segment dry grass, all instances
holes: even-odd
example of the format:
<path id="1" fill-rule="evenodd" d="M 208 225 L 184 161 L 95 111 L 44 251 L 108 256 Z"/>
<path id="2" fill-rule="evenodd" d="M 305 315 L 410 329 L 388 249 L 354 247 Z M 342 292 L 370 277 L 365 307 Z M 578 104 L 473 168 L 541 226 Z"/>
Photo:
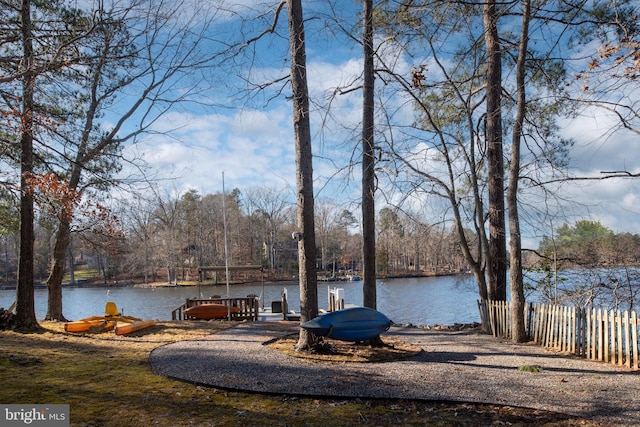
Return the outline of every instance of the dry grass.
<path id="1" fill-rule="evenodd" d="M 43 332 L 26 334 L 9 331 L 0 331 L 0 373 L 3 385 L 0 389 L 0 403 L 61 403 L 70 405 L 72 426 L 257 426 L 396 425 L 411 426 L 434 425 L 448 426 L 503 425 L 537 425 L 560 426 L 597 425 L 579 419 L 546 412 L 497 406 L 405 401 L 307 399 L 287 396 L 269 396 L 232 392 L 202 387 L 165 378 L 153 373 L 148 362 L 149 351 L 160 345 L 186 339 L 198 339 L 230 326 L 221 322 L 164 322 L 131 336 L 119 337 L 110 332 L 98 335 L 73 335 L 64 333 L 62 323 L 42 322 Z"/>

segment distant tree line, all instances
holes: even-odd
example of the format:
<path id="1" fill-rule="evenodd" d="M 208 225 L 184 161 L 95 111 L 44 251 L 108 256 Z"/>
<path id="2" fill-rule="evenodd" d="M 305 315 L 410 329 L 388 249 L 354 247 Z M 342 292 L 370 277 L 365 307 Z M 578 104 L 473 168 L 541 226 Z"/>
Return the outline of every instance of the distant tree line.
<path id="1" fill-rule="evenodd" d="M 144 282 L 197 280 L 199 266 L 225 265 L 222 193 L 201 195 L 195 189 L 178 196 L 155 194 L 152 198 L 123 201 L 113 208 L 118 218 L 122 237 L 105 236 L 92 230 L 78 230 L 72 234 L 66 269 L 67 275 L 77 268 L 90 268 L 98 271 L 102 281 L 111 283 L 126 280 Z M 263 265 L 267 278 L 292 278 L 298 271 L 297 245 L 291 236 L 296 229 L 294 204 L 288 201 L 286 193 L 267 187 L 255 187 L 242 192 L 237 188 L 225 195 L 230 265 Z M 458 246 L 456 236 L 448 226 L 432 224 L 390 207 L 384 207 L 377 221 L 378 249 L 376 258 L 378 273 L 383 276 L 390 276 L 455 273 L 467 268 Z M 353 212 L 339 205 L 319 200 L 316 211 L 317 259 L 319 275 L 328 277 L 362 271 L 362 242 L 359 222 Z M 45 214 L 41 213 L 36 224 L 35 276 L 42 281 L 47 277 L 55 229 Z M 0 262 L 3 282 L 14 282 L 18 245 L 17 234 L 5 233 L 2 237 Z"/>
<path id="2" fill-rule="evenodd" d="M 640 294 L 640 235 L 628 233 L 617 233 L 607 228 L 597 221 L 581 220 L 572 225 L 564 224 L 556 229 L 551 236 L 544 236 L 537 251 L 531 252 L 528 257 L 529 265 L 527 269 L 527 287 L 549 303 L 613 309 L 636 309 Z"/>
<path id="3" fill-rule="evenodd" d="M 588 267 L 638 265 L 640 260 L 640 235 L 626 232 L 622 233 L 616 233 L 604 226 L 599 221 L 581 220 L 572 225 L 564 224 L 556 229 L 552 236 L 544 235 L 537 251 L 541 262 L 549 262 L 555 260 L 559 269 L 575 267 Z"/>

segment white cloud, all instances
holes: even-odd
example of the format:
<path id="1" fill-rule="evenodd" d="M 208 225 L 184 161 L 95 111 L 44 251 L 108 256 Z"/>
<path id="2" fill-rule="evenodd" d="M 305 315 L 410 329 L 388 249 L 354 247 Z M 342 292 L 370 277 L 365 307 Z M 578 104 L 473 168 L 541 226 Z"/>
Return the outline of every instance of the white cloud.
<path id="1" fill-rule="evenodd" d="M 558 192 L 564 201 L 558 207 L 560 216 L 564 215 L 567 223 L 571 224 L 577 220 L 582 219 L 597 221 L 616 232 L 625 232 L 640 233 L 640 205 L 639 201 L 640 183 L 637 179 L 621 178 L 600 180 L 606 172 L 625 171 L 636 173 L 640 172 L 640 162 L 636 154 L 639 147 L 637 135 L 619 128 L 617 116 L 594 107 L 585 109 L 579 117 L 565 123 L 562 130 L 562 136 L 574 139 L 575 145 L 570 152 L 569 174 L 578 177 L 589 177 L 597 179 L 586 181 L 575 181 L 563 184 Z"/>
<path id="2" fill-rule="evenodd" d="M 182 113 L 171 113 L 155 127 L 155 131 L 169 133 L 151 136 L 135 146 L 126 149 L 130 156 L 137 154 L 154 170 L 158 171 L 163 177 L 174 177 L 182 191 L 191 188 L 205 194 L 222 191 L 222 174 L 224 170 L 226 185 L 230 188 L 272 183 L 282 186 L 282 181 L 293 179 L 294 166 L 289 166 L 293 158 L 293 139 L 284 137 L 289 133 L 285 115 L 277 112 L 245 111 L 230 115 L 201 115 Z"/>
<path id="3" fill-rule="evenodd" d="M 567 121 L 562 130 L 563 136 L 574 140 L 576 144 L 571 151 L 570 169 L 577 174 L 594 173 L 598 174 L 602 171 L 623 170 L 636 171 L 640 169 L 640 164 L 637 159 L 636 151 L 640 146 L 637 135 L 625 130 L 617 129 L 619 124 L 616 117 L 595 108 L 591 108 L 583 113 L 580 117 Z"/>

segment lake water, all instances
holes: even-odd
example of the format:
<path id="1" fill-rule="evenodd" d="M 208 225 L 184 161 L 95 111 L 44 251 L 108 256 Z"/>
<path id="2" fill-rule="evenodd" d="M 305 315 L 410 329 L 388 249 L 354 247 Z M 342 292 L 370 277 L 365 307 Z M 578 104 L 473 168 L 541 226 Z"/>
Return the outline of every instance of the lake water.
<path id="1" fill-rule="evenodd" d="M 429 325 L 479 322 L 477 286 L 470 275 L 380 280 L 377 287 L 377 309 L 396 323 L 411 323 L 415 325 Z M 201 297 L 208 298 L 212 295 L 227 296 L 226 285 L 219 286 L 138 288 L 63 288 L 63 312 L 66 318 L 75 320 L 103 313 L 106 301 L 114 301 L 123 314 L 147 319 L 170 320 L 172 311 L 190 298 L 197 298 L 200 291 Z M 265 307 L 271 307 L 271 301 L 279 301 L 281 293 L 286 288 L 290 309 L 299 310 L 299 289 L 296 282 L 268 283 L 232 285 L 228 289 L 230 297 L 245 297 L 250 294 L 261 295 L 264 287 Z M 346 304 L 362 305 L 362 282 L 355 282 L 319 282 L 318 287 L 319 308 L 326 309 L 328 305 L 328 287 L 344 288 Z M 42 319 L 46 315 L 47 289 L 35 289 L 35 305 L 37 318 Z M 0 290 L 0 307 L 8 308 L 15 299 L 15 290 Z"/>

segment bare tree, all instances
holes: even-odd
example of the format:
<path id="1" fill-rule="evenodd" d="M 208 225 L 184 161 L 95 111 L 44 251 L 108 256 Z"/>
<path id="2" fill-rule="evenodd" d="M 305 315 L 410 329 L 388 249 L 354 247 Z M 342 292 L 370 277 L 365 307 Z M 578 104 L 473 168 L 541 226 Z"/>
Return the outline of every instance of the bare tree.
<path id="1" fill-rule="evenodd" d="M 429 39 L 429 35 L 418 33 L 417 37 L 426 37 L 429 41 L 429 52 L 435 62 L 434 71 L 442 75 L 441 82 L 426 83 L 424 73 L 425 66 L 415 67 L 409 79 L 395 72 L 382 55 L 378 59 L 382 68 L 414 102 L 418 117 L 415 125 L 419 132 L 390 124 L 387 145 L 391 159 L 397 159 L 397 163 L 389 162 L 396 175 L 407 174 L 408 178 L 403 181 L 397 180 L 393 183 L 404 193 L 407 199 L 414 194 L 421 198 L 433 199 L 434 210 L 440 203 L 436 200 L 440 198 L 448 202 L 449 210 L 462 253 L 476 280 L 481 298 L 487 298 L 486 261 L 488 250 L 488 237 L 485 231 L 486 212 L 484 194 L 483 168 L 486 162 L 480 146 L 483 140 L 479 131 L 480 125 L 477 118 L 483 98 L 478 88 L 482 86 L 484 77 L 479 72 L 482 57 L 472 52 L 466 57 L 461 55 L 456 63 L 450 63 L 439 57 L 439 46 L 436 39 Z M 403 136 L 403 132 L 407 133 L 408 147 L 404 148 L 396 134 Z M 443 167 L 436 167 L 437 162 L 443 162 Z M 414 182 L 411 178 L 412 174 L 418 178 Z M 470 228 L 474 229 L 472 234 L 467 232 Z M 443 26 L 438 21 L 435 26 Z M 444 19 L 445 15 L 437 15 Z"/>
<path id="2" fill-rule="evenodd" d="M 375 227 L 375 157 L 374 134 L 374 88 L 373 11 L 373 0 L 364 0 L 363 25 L 363 47 L 364 67 L 362 137 L 362 216 L 363 240 L 363 306 L 375 309 L 377 305 L 376 286 L 376 250 Z"/>
<path id="3" fill-rule="evenodd" d="M 30 0 L 23 0 L 20 13 L 23 54 L 23 64 L 20 71 L 23 75 L 22 84 L 22 109 L 21 113 L 22 125 L 20 143 L 20 170 L 21 174 L 20 187 L 20 252 L 16 304 L 16 326 L 21 329 L 32 329 L 38 327 L 34 304 L 34 278 L 33 274 L 34 242 L 34 205 L 33 196 L 27 181 L 33 172 L 33 151 L 34 111 L 34 88 L 36 75 L 34 69 L 33 36 L 31 18 L 32 9 Z"/>
<path id="4" fill-rule="evenodd" d="M 275 271 L 277 265 L 276 254 L 276 250 L 279 243 L 281 243 L 280 238 L 281 232 L 286 222 L 286 211 L 290 205 L 286 192 L 272 187 L 261 186 L 247 189 L 246 196 L 249 210 L 251 210 L 252 216 L 261 220 L 263 233 L 261 241 L 266 246 L 265 250 L 269 268 Z"/>
<path id="5" fill-rule="evenodd" d="M 84 112 L 75 119 L 76 128 L 69 126 L 66 133 L 58 132 L 57 136 L 61 142 L 59 176 L 69 176 L 69 188 L 83 195 L 95 195 L 113 183 L 113 173 L 119 170 L 120 151 L 123 144 L 150 130 L 153 124 L 170 108 L 181 102 L 186 102 L 201 89 L 195 81 L 189 79 L 190 85 L 182 86 L 188 75 L 206 70 L 213 64 L 215 54 L 203 54 L 205 41 L 201 34 L 192 32 L 193 28 L 208 27 L 213 19 L 208 8 L 203 7 L 187 15 L 183 4 L 159 7 L 155 3 L 142 0 L 125 6 L 113 4 L 111 9 L 100 8 L 92 14 L 96 29 L 79 46 L 86 55 L 81 67 L 72 68 L 70 78 L 75 85 L 74 89 L 79 96 L 76 102 Z M 62 281 L 73 216 L 64 216 L 58 227 L 50 275 L 47 281 L 49 292 L 47 319 L 63 320 L 62 307 Z M 116 98 L 129 96 L 127 107 L 120 112 L 113 126 L 106 131 L 99 126 L 100 118 Z M 175 281 L 175 271 L 168 274 Z"/>
<path id="6" fill-rule="evenodd" d="M 336 216 L 336 206 L 332 205 L 329 201 L 316 201 L 315 205 L 316 221 L 316 235 L 320 250 L 320 269 L 326 271 L 331 260 L 335 266 L 335 248 L 333 245 L 332 235 L 334 231 Z"/>
<path id="7" fill-rule="evenodd" d="M 51 98 L 56 86 L 53 82 L 65 75 L 70 68 L 83 62 L 78 47 L 82 40 L 89 36 L 95 28 L 85 15 L 63 3 L 51 2 L 33 4 L 27 0 L 19 3 L 2 1 L 3 41 L 1 46 L 3 59 L 0 63 L 3 86 L 0 97 L 4 111 L 12 111 L 19 126 L 15 129 L 3 132 L 2 139 L 10 141 L 9 146 L 13 146 L 13 132 L 17 131 L 21 143 L 19 148 L 6 154 L 10 157 L 16 156 L 20 165 L 21 219 L 21 240 L 19 276 L 17 294 L 17 317 L 20 327 L 30 328 L 36 324 L 33 308 L 33 271 L 34 252 L 33 248 L 34 186 L 38 179 L 35 173 L 47 166 L 55 150 L 49 146 L 43 151 L 49 137 L 54 136 L 58 125 L 73 115 L 72 107 Z M 21 93 L 16 92 L 18 85 L 22 87 Z M 22 49 L 16 46 L 21 39 Z M 21 56 L 16 53 L 22 51 Z"/>
<path id="8" fill-rule="evenodd" d="M 126 231 L 128 248 L 128 255 L 122 268 L 130 273 L 139 277 L 141 275 L 144 283 L 148 283 L 156 281 L 156 271 L 159 269 L 155 262 L 158 243 L 155 238 L 155 225 L 153 221 L 153 210 L 156 205 L 152 202 L 138 199 L 134 201 L 124 201 L 120 203 L 122 209 L 117 213 Z"/>
<path id="9" fill-rule="evenodd" d="M 291 82 L 293 102 L 293 117 L 296 153 L 297 211 L 297 219 L 298 231 L 301 237 L 298 242 L 299 257 L 301 322 L 307 321 L 317 317 L 318 311 L 315 234 L 314 223 L 314 203 L 312 157 L 308 91 L 307 83 L 305 38 L 303 13 L 301 0 L 287 0 L 288 12 L 291 72 Z M 318 337 L 301 327 L 300 334 L 296 349 L 301 350 L 312 348 L 318 343 Z"/>
<path id="10" fill-rule="evenodd" d="M 488 295 L 490 300 L 506 300 L 506 280 L 507 266 L 504 185 L 504 171 L 502 121 L 502 59 L 501 46 L 498 34 L 498 20 L 497 1 L 488 0 L 483 3 L 484 35 L 487 59 L 486 84 L 486 129 L 488 189 L 489 228 L 488 281 Z"/>
<path id="11" fill-rule="evenodd" d="M 158 226 L 156 233 L 160 239 L 162 239 L 164 252 L 162 255 L 163 265 L 166 269 L 166 280 L 168 284 L 174 283 L 177 279 L 177 275 L 178 255 L 181 248 L 181 244 L 178 227 L 179 215 L 179 197 L 157 197 L 157 207 L 154 212 L 154 219 Z"/>
<path id="12" fill-rule="evenodd" d="M 518 188 L 520 176 L 520 148 L 526 109 L 526 63 L 529 33 L 529 25 L 531 13 L 531 0 L 523 0 L 523 13 L 520 43 L 516 67 L 516 82 L 517 98 L 516 115 L 512 134 L 511 155 L 511 162 L 509 168 L 509 183 L 507 193 L 507 200 L 510 236 L 510 263 L 511 329 L 512 341 L 517 342 L 523 342 L 527 340 L 524 315 L 525 302 L 522 263 L 522 250 L 519 213 L 518 208 Z"/>

